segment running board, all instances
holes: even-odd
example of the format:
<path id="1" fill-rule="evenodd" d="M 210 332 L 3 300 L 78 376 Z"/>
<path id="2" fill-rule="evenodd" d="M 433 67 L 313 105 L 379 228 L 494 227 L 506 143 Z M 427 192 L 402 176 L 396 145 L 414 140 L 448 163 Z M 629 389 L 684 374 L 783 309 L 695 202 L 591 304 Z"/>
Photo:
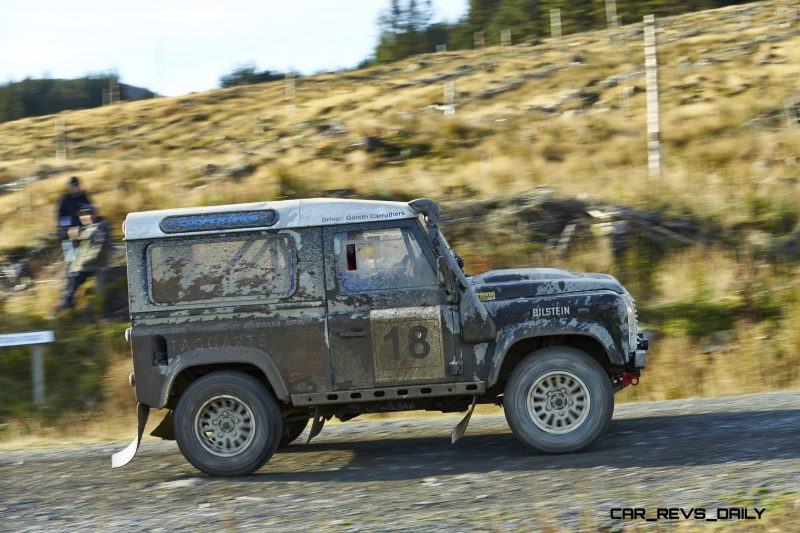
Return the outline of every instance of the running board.
<path id="1" fill-rule="evenodd" d="M 474 396 L 483 394 L 486 390 L 486 382 L 482 381 L 466 382 L 440 384 L 428 384 L 408 386 L 386 387 L 300 394 L 291 394 L 292 405 L 299 406 L 354 403 L 404 399 L 432 398 L 447 396 Z"/>

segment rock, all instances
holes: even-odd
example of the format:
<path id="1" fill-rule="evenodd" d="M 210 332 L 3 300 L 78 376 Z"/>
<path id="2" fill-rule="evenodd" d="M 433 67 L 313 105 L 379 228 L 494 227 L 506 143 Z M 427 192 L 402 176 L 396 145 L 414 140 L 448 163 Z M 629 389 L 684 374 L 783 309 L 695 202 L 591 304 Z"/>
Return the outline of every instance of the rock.
<path id="1" fill-rule="evenodd" d="M 380 138 L 376 136 L 366 136 L 363 144 L 366 152 L 371 153 L 375 151 L 379 148 L 384 144 Z"/>
<path id="2" fill-rule="evenodd" d="M 429 63 L 424 61 L 417 61 L 419 62 L 414 62 L 407 65 L 403 70 L 406 72 L 411 72 L 423 69 L 429 66 Z"/>
<path id="3" fill-rule="evenodd" d="M 626 81 L 643 75 L 643 71 L 633 71 L 626 73 L 613 75 L 599 82 L 602 88 L 611 88 L 616 86 Z"/>
<path id="4" fill-rule="evenodd" d="M 681 97 L 678 101 L 678 105 L 687 105 L 696 103 L 704 101 L 700 95 L 694 94 L 695 95 L 685 96 Z"/>
<path id="5" fill-rule="evenodd" d="M 155 485 L 154 490 L 170 490 L 196 487 L 206 482 L 200 478 L 187 478 L 172 481 L 164 482 Z"/>
<path id="6" fill-rule="evenodd" d="M 611 103 L 605 100 L 599 100 L 593 104 L 592 105 L 593 109 L 599 111 L 609 110 L 611 107 Z"/>
<path id="7" fill-rule="evenodd" d="M 620 78 L 618 75 L 614 75 L 601 81 L 600 84 L 603 88 L 611 88 L 617 86 L 620 82 Z"/>
<path id="8" fill-rule="evenodd" d="M 225 177 L 230 177 L 236 180 L 246 177 L 253 174 L 257 168 L 254 164 L 244 164 L 242 165 L 238 165 L 227 168 L 224 172 Z"/>
<path id="9" fill-rule="evenodd" d="M 327 189 L 322 191 L 322 196 L 329 198 L 357 198 L 359 195 L 357 190 L 352 188 L 344 188 L 342 189 Z"/>
<path id="10" fill-rule="evenodd" d="M 722 60 L 717 58 L 711 57 L 701 58 L 698 62 L 694 63 L 696 67 L 703 67 L 712 66 L 715 64 L 725 62 Z"/>
<path id="11" fill-rule="evenodd" d="M 577 241 L 593 238 L 610 238 L 615 255 L 624 253 L 633 238 L 643 238 L 662 250 L 709 241 L 705 235 L 714 235 L 716 230 L 708 229 L 703 233 L 696 222 L 688 217 L 666 217 L 656 212 L 590 204 L 588 200 L 558 198 L 544 191 L 538 194 L 513 199 L 478 202 L 460 202 L 442 206 L 443 220 L 455 238 L 466 238 L 479 230 L 502 233 L 508 232 L 509 237 L 524 242 L 544 244 L 566 253 Z M 601 231 L 593 231 L 594 225 L 602 225 Z"/>
<path id="12" fill-rule="evenodd" d="M 569 119 L 573 118 L 577 116 L 581 116 L 585 114 L 582 109 L 571 109 L 562 113 L 560 116 L 561 119 Z"/>
<path id="13" fill-rule="evenodd" d="M 530 109 L 544 113 L 551 114 L 555 114 L 558 110 L 559 109 L 555 106 L 549 105 L 545 105 L 541 106 L 532 106 Z"/>
<path id="14" fill-rule="evenodd" d="M 768 51 L 762 54 L 754 56 L 753 60 L 755 64 L 759 65 L 776 64 L 781 64 L 786 62 L 782 59 L 776 54 L 771 51 Z"/>
<path id="15" fill-rule="evenodd" d="M 712 333 L 703 348 L 703 353 L 707 355 L 715 353 L 724 350 L 734 343 L 736 340 L 737 330 L 724 330 Z"/>
<path id="16" fill-rule="evenodd" d="M 235 498 L 234 497 L 235 501 L 248 502 L 262 502 L 266 501 L 266 498 L 253 496 L 239 496 Z"/>
<path id="17" fill-rule="evenodd" d="M 678 39 L 681 40 L 686 39 L 697 36 L 701 35 L 705 32 L 702 29 L 696 28 L 695 29 L 689 30 L 679 35 Z"/>
<path id="18" fill-rule="evenodd" d="M 738 85 L 732 89 L 732 90 L 727 93 L 728 96 L 734 96 L 742 93 L 746 91 L 753 86 L 747 83 L 743 83 Z"/>
<path id="19" fill-rule="evenodd" d="M 585 107 L 590 106 L 599 101 L 600 95 L 598 91 L 584 89 L 578 93 L 577 98 L 581 100 L 582 105 Z"/>
<path id="20" fill-rule="evenodd" d="M 317 132 L 324 135 L 342 135 L 348 133 L 349 129 L 341 123 L 335 122 L 328 123 L 317 125 Z"/>

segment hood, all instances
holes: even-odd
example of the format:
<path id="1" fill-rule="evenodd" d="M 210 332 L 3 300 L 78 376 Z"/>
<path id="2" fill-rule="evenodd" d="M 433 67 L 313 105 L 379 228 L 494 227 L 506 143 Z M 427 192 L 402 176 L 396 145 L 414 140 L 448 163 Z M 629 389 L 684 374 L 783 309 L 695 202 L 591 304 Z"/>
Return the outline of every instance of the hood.
<path id="1" fill-rule="evenodd" d="M 610 290 L 621 294 L 625 292 L 624 288 L 613 276 L 595 273 L 579 273 L 560 269 L 546 268 L 529 268 L 525 269 L 514 269 L 494 270 L 469 278 L 469 282 L 481 299 L 504 299 L 574 293 L 603 290 Z M 494 293 L 494 298 L 483 298 L 481 293 Z"/>

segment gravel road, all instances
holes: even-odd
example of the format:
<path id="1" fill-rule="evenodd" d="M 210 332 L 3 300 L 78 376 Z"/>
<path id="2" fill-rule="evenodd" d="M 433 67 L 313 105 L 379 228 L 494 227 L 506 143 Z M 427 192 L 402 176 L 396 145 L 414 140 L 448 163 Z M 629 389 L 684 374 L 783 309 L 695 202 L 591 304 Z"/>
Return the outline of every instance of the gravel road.
<path id="1" fill-rule="evenodd" d="M 524 448 L 510 432 L 502 415 L 474 416 L 464 440 L 451 447 L 448 434 L 457 417 L 352 422 L 328 426 L 310 445 L 296 444 L 279 453 L 254 476 L 232 479 L 208 478 L 185 462 L 174 443 L 146 439 L 132 464 L 112 472 L 109 455 L 127 443 L 1 453 L 0 458 L 0 531 L 205 531 L 209 530 L 368 531 L 423 530 L 427 531 L 624 529 L 665 525 L 610 519 L 612 507 L 645 507 L 651 516 L 657 507 L 718 508 L 742 505 L 759 506 L 760 501 L 786 493 L 800 517 L 800 391 L 700 400 L 637 403 L 618 406 L 609 432 L 588 452 L 563 456 L 538 455 Z M 769 509 L 758 524 L 769 525 Z"/>

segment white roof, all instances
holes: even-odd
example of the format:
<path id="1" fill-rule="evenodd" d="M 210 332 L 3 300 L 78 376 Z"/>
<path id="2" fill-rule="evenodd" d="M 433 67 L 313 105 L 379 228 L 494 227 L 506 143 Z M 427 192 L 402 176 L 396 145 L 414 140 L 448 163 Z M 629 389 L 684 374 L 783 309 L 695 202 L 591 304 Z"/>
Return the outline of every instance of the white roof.
<path id="1" fill-rule="evenodd" d="M 278 214 L 277 223 L 261 229 L 276 229 L 393 220 L 413 218 L 418 215 L 406 203 L 362 200 L 317 198 L 310 199 L 277 201 L 162 210 L 128 213 L 125 223 L 125 239 L 130 240 L 187 235 L 210 234 L 226 231 L 251 231 L 259 227 L 250 227 L 239 229 L 220 229 L 175 233 L 165 233 L 160 226 L 162 219 L 170 216 L 216 214 L 236 212 L 275 210 Z"/>

